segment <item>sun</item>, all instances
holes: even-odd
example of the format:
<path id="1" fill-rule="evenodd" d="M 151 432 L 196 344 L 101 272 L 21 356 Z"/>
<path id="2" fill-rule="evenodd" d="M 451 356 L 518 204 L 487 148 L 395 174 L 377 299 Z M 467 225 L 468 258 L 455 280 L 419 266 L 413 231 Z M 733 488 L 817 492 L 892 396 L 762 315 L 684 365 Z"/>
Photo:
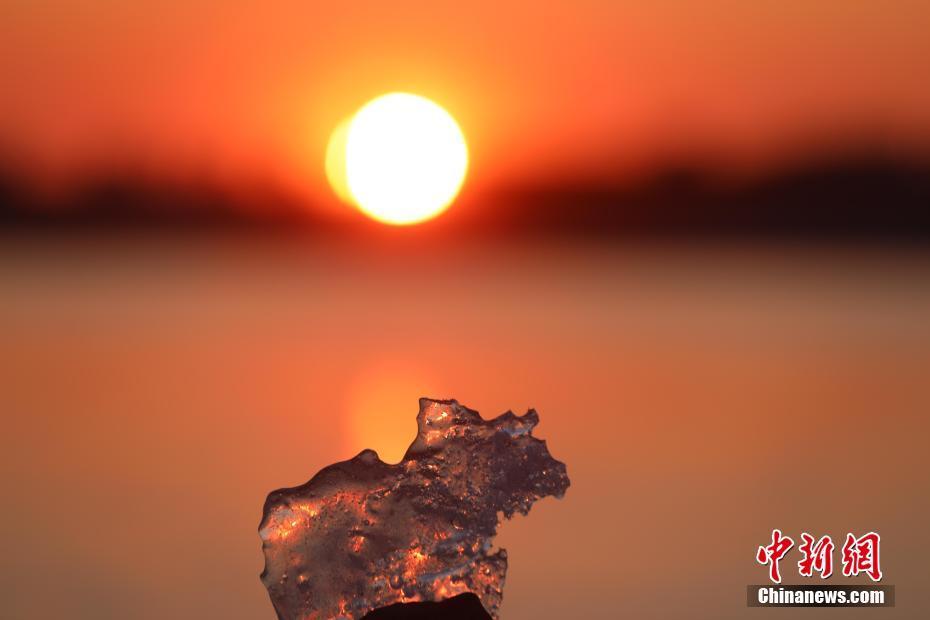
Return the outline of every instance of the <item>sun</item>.
<path id="1" fill-rule="evenodd" d="M 335 129 L 330 139 L 326 157 L 326 172 L 333 189 L 342 199 L 355 205 L 364 213 L 376 220 L 390 225 L 410 225 L 430 219 L 445 211 L 455 199 L 464 181 L 468 165 L 468 151 L 464 135 L 453 117 L 435 102 L 417 95 L 405 93 L 390 93 L 373 99 Z"/>

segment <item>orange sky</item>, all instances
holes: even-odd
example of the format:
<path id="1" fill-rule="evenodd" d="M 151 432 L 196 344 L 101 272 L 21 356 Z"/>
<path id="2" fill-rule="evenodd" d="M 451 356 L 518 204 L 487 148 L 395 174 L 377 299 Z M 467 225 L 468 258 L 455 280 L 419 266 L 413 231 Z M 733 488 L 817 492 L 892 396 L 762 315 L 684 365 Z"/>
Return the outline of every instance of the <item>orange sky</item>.
<path id="1" fill-rule="evenodd" d="M 470 183 L 487 186 L 552 170 L 568 176 L 638 165 L 695 147 L 716 156 L 748 161 L 800 141 L 856 135 L 888 137 L 900 143 L 930 141 L 930 37 L 930 5 L 921 1 L 783 0 L 529 3 L 479 0 L 470 3 L 404 2 L 260 2 L 205 0 L 173 1 L 2 0 L 0 7 L 0 147 L 23 149 L 33 159 L 65 169 L 90 165 L 101 158 L 128 156 L 139 164 L 282 177 L 316 192 L 324 187 L 322 160 L 328 133 L 339 120 L 373 96 L 389 90 L 409 90 L 437 99 L 460 120 L 473 150 Z"/>

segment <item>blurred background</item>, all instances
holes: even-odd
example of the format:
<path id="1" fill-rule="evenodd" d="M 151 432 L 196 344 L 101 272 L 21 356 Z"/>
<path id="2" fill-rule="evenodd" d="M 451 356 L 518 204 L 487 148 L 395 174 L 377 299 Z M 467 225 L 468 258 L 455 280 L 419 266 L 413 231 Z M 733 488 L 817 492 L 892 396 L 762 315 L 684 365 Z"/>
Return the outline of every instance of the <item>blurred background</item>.
<path id="1" fill-rule="evenodd" d="M 0 482 L 4 497 L 0 599 L 3 618 L 273 618 L 259 575 L 263 562 L 257 528 L 267 492 L 303 483 L 324 466 L 370 448 L 395 463 L 413 438 L 418 396 L 452 397 L 488 416 L 535 407 L 552 454 L 566 463 L 573 484 L 563 500 L 546 499 L 502 527 L 496 542 L 511 554 L 502 618 L 636 617 L 744 618 L 770 613 L 745 607 L 745 586 L 767 578 L 754 553 L 778 527 L 790 536 L 880 532 L 884 583 L 897 586 L 897 608 L 844 610 L 848 617 L 926 618 L 930 459 L 926 450 L 930 348 L 930 7 L 918 1 L 646 2 L 473 2 L 468 7 L 430 2 L 105 2 L 0 0 Z M 393 90 L 413 91 L 440 102 L 459 121 L 469 142 L 472 165 L 460 198 L 437 219 L 409 228 L 385 227 L 339 202 L 326 182 L 323 163 L 328 135 L 345 116 L 376 95 Z M 781 564 L 787 582 L 798 582 L 796 549 Z"/>

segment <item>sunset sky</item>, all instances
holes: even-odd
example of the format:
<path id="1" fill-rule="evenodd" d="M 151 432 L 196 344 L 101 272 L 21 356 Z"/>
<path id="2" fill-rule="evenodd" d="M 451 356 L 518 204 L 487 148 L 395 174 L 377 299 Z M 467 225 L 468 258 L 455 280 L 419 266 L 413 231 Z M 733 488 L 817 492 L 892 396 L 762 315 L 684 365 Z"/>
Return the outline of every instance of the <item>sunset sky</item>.
<path id="1" fill-rule="evenodd" d="M 116 161 L 178 174 L 192 171 L 280 180 L 313 196 L 330 196 L 321 167 L 327 138 L 337 123 L 364 102 L 389 90 L 413 91 L 440 102 L 461 122 L 472 154 L 469 187 L 488 187 L 547 176 L 596 177 L 698 154 L 706 165 L 753 165 L 799 148 L 827 148 L 836 141 L 879 140 L 900 149 L 924 148 L 930 140 L 930 84 L 926 72 L 930 7 L 920 1 L 705 1 L 528 3 L 479 0 L 471 3 L 401 2 L 154 2 L 5 0 L 0 8 L 0 149 L 43 170 L 70 174 Z"/>

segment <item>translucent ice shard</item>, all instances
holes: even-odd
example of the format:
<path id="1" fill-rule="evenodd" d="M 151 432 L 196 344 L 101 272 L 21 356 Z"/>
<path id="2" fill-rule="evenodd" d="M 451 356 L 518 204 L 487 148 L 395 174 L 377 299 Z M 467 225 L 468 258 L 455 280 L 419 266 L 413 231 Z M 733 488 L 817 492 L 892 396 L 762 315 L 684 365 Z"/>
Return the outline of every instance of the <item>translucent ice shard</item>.
<path id="1" fill-rule="evenodd" d="M 507 565 L 505 550 L 492 551 L 491 541 L 498 525 L 498 512 L 509 518 L 516 512 L 526 514 L 537 499 L 550 495 L 561 497 L 569 485 L 565 465 L 551 457 L 544 441 L 531 436 L 539 418 L 533 409 L 521 417 L 508 412 L 492 420 L 483 420 L 478 413 L 451 401 L 420 399 L 417 436 L 398 465 L 385 464 L 372 450 L 364 450 L 353 459 L 325 467 L 303 486 L 271 492 L 266 501 L 260 531 L 266 563 L 262 578 L 280 620 L 303 620 L 336 618 L 359 619 L 370 611 L 396 603 L 443 600 L 464 593 L 474 593 L 491 616 L 497 617 Z"/>

